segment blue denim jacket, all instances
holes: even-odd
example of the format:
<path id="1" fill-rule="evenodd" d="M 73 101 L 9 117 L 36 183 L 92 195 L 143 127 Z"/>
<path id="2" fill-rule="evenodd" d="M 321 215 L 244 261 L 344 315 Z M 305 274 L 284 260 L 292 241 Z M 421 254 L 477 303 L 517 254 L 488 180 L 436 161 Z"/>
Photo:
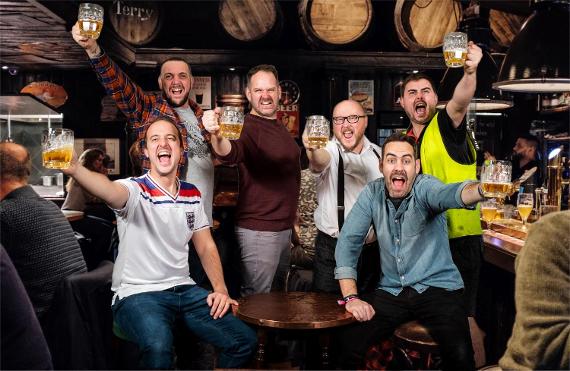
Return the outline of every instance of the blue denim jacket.
<path id="1" fill-rule="evenodd" d="M 445 210 L 452 208 L 466 208 L 461 199 L 461 191 L 469 182 L 446 184 L 429 175 L 417 175 L 412 190 L 404 199 L 397 210 L 388 196 L 383 178 L 370 182 L 360 194 L 356 203 L 350 212 L 339 236 L 335 253 L 336 264 L 335 279 L 357 278 L 356 265 L 369 227 L 373 222 L 378 236 L 382 273 L 378 287 L 396 296 L 401 292 L 404 287 L 411 286 L 420 294 L 430 286 L 453 290 L 463 288 L 463 282 L 457 269 L 452 260 L 448 240 L 447 224 Z"/>

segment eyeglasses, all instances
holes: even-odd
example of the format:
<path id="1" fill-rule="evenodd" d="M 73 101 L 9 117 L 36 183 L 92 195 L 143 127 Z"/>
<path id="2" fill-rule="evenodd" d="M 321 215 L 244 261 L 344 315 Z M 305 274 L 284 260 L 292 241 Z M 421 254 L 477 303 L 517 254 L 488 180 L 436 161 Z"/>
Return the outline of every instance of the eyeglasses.
<path id="1" fill-rule="evenodd" d="M 350 124 L 355 124 L 360 120 L 358 119 L 363 118 L 367 116 L 352 115 L 348 115 L 350 116 L 341 116 L 333 117 L 333 123 L 336 125 L 343 125 L 345 120 Z"/>

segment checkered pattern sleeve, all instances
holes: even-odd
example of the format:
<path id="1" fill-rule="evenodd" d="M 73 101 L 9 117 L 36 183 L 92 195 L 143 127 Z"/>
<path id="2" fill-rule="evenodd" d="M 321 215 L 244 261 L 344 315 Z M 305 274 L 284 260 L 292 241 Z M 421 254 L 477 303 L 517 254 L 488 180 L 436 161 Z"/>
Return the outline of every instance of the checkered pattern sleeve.
<path id="1" fill-rule="evenodd" d="M 128 119 L 129 123 L 132 128 L 137 128 L 143 125 L 147 120 L 156 102 L 156 96 L 153 94 L 147 94 L 136 84 L 119 68 L 115 62 L 111 60 L 104 51 L 101 56 L 90 60 L 96 72 L 97 77 L 106 90 L 107 94 L 111 96 L 119 108 L 125 115 Z M 160 110 L 166 113 L 166 107 Z"/>

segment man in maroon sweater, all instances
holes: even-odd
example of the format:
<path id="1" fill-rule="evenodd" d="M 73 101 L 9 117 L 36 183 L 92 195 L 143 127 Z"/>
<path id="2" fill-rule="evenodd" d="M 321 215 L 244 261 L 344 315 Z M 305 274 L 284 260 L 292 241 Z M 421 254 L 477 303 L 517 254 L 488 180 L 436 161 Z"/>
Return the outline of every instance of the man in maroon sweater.
<path id="1" fill-rule="evenodd" d="M 216 157 L 224 163 L 237 164 L 239 171 L 239 196 L 236 214 L 236 233 L 241 252 L 242 270 L 242 296 L 258 293 L 269 292 L 272 288 L 278 290 L 284 289 L 285 277 L 289 266 L 291 233 L 295 218 L 300 186 L 300 149 L 281 122 L 277 121 L 277 112 L 280 90 L 277 70 L 272 65 L 259 65 L 248 71 L 246 95 L 253 109 L 246 116 L 240 139 L 231 141 L 219 135 L 219 122 L 220 108 L 205 112 L 202 119 L 205 127 L 212 135 L 211 143 Z"/>

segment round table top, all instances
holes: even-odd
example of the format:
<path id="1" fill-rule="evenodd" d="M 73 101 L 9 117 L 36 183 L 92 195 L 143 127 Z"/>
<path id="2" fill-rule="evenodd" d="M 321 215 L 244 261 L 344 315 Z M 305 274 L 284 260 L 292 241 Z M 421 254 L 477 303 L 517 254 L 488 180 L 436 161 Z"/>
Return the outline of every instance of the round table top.
<path id="1" fill-rule="evenodd" d="M 309 292 L 273 292 L 269 293 L 256 294 L 240 299 L 237 313 L 237 317 L 248 323 L 260 326 L 287 329 L 314 329 L 338 327 L 356 321 L 351 313 L 347 312 L 344 307 L 337 304 L 337 296 L 332 294 Z"/>

